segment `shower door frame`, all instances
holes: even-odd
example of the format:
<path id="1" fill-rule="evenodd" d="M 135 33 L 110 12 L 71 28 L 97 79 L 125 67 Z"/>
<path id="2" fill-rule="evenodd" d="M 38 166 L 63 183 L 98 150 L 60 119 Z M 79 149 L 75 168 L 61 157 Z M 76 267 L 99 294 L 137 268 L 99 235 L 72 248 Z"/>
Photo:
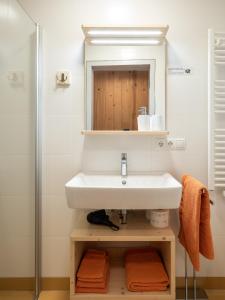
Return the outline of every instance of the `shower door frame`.
<path id="1" fill-rule="evenodd" d="M 39 24 L 35 22 L 36 30 L 36 50 L 35 73 L 35 282 L 34 299 L 37 300 L 39 296 L 41 288 L 41 210 L 42 182 L 42 121 L 42 86 L 41 82 L 42 64 L 42 58 L 41 29 Z"/>
<path id="2" fill-rule="evenodd" d="M 35 34 L 34 38 L 35 42 L 35 46 L 34 51 L 35 51 L 34 72 L 34 115 L 34 143 L 35 147 L 34 152 L 34 173 L 35 187 L 34 191 L 35 195 L 34 200 L 35 211 L 34 222 L 35 227 L 34 231 L 34 243 L 35 255 L 34 262 L 35 266 L 34 275 L 34 288 L 33 290 L 34 294 L 33 299 L 38 300 L 41 289 L 41 242 L 42 238 L 41 229 L 41 214 L 42 205 L 41 207 L 42 197 L 42 97 L 42 35 L 42 31 L 40 25 L 34 21 L 26 10 L 20 2 L 21 1 L 17 0 L 16 1 L 25 13 L 30 20 L 34 23 L 35 27 Z"/>

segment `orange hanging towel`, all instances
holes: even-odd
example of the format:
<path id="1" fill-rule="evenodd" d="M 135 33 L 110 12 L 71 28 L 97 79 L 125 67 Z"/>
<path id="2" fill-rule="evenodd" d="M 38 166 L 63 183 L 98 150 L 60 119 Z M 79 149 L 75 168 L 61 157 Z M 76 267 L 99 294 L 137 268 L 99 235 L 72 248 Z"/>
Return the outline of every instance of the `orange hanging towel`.
<path id="1" fill-rule="evenodd" d="M 200 182 L 196 179 L 189 175 L 185 175 L 182 179 L 183 188 L 183 192 L 179 210 L 180 222 L 179 240 L 186 250 L 189 256 L 195 270 L 198 271 L 200 270 L 200 264 L 199 253 L 209 259 L 214 259 L 214 253 L 212 236 L 210 222 L 210 203 L 209 194 L 207 188 Z"/>

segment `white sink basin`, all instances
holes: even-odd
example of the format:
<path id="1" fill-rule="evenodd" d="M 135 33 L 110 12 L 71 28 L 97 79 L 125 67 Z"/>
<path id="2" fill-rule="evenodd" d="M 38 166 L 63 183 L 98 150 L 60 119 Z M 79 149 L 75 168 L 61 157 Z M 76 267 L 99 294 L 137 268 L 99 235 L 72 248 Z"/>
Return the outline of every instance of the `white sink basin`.
<path id="1" fill-rule="evenodd" d="M 158 174 L 136 175 L 129 174 L 126 180 L 126 184 L 122 184 L 122 179 L 120 175 L 100 174 L 89 174 L 79 173 L 69 181 L 65 186 L 68 205 L 70 208 L 91 209 L 174 209 L 179 207 L 181 196 L 182 186 L 173 176 L 168 173 Z"/>

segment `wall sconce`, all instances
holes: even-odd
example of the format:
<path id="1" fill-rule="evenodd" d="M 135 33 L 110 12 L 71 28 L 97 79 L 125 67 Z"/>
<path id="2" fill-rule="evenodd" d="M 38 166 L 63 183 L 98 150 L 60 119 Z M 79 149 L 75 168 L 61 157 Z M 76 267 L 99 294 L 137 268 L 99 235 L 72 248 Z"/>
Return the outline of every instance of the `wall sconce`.
<path id="1" fill-rule="evenodd" d="M 150 26 L 128 27 L 100 27 L 96 26 L 92 27 L 88 26 L 82 26 L 83 33 L 84 33 L 86 42 L 95 45 L 156 45 L 156 46 L 161 44 L 164 42 L 169 26 Z"/>

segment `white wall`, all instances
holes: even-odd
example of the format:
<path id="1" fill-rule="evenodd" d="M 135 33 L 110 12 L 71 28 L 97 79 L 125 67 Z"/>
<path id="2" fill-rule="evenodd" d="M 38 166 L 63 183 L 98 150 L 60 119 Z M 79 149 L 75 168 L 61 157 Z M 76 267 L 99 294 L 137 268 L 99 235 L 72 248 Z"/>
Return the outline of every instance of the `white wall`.
<path id="1" fill-rule="evenodd" d="M 224 16 L 225 4 L 224 0 L 188 0 L 122 0 L 69 0 L 65 1 L 57 0 L 20 0 L 30 14 L 44 29 L 44 127 L 43 198 L 43 276 L 69 276 L 69 234 L 75 223 L 83 215 L 79 212 L 73 212 L 67 208 L 64 190 L 64 183 L 81 169 L 82 157 L 84 169 L 119 169 L 120 152 L 127 151 L 129 160 L 129 169 L 136 170 L 167 169 L 178 178 L 184 173 L 191 173 L 207 184 L 207 31 L 209 27 L 225 30 L 225 20 Z M 178 137 L 186 137 L 187 147 L 185 151 L 170 152 L 165 149 L 160 151 L 154 147 L 154 141 L 147 140 L 141 137 L 134 137 L 125 139 L 104 137 L 89 138 L 84 141 L 79 132 L 84 127 L 84 79 L 83 56 L 83 35 L 81 29 L 81 24 L 113 25 L 122 24 L 132 24 L 136 25 L 151 24 L 170 24 L 168 35 L 168 65 L 184 65 L 191 66 L 193 70 L 192 76 L 169 75 L 167 87 L 167 123 L 171 136 Z M 216 254 L 215 262 L 208 262 L 204 260 L 201 275 L 208 276 L 225 276 L 225 266 L 224 257 L 225 237 L 224 226 L 225 200 L 218 196 L 215 200 L 216 204 L 212 210 L 212 220 Z M 71 87 L 67 89 L 55 89 L 55 73 L 61 69 L 67 69 L 72 72 L 73 80 Z M 179 249 L 177 257 L 177 275 L 183 275 L 183 252 Z M 177 221 L 176 214 L 173 218 L 176 226 Z"/>

